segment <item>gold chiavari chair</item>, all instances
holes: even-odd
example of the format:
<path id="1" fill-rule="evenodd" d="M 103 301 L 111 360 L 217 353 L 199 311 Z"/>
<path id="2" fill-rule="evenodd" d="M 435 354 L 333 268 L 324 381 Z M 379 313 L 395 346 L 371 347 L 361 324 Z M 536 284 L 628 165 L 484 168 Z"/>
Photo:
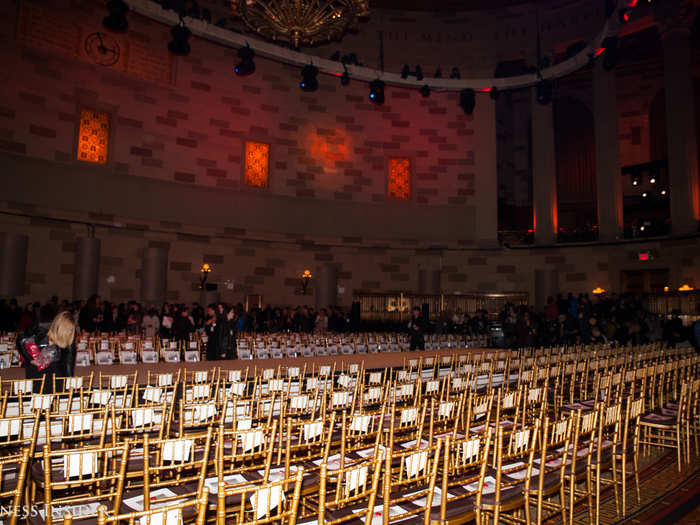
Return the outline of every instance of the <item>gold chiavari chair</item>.
<path id="1" fill-rule="evenodd" d="M 526 495 L 530 489 L 533 464 L 540 427 L 540 421 L 536 420 L 534 425 L 524 426 L 519 429 L 513 429 L 507 430 L 502 427 L 496 429 L 494 444 L 494 492 L 486 491 L 490 481 L 487 468 L 482 468 L 479 482 L 482 490 L 477 492 L 476 505 L 476 524 L 488 523 L 488 519 L 492 515 L 494 523 L 531 523 L 530 509 Z M 516 513 L 520 510 L 524 510 L 525 518 L 523 519 Z"/>
<path id="2" fill-rule="evenodd" d="M 391 412 L 389 426 L 386 430 L 388 434 L 384 441 L 389 450 L 397 449 L 418 448 L 428 443 L 423 438 L 425 416 L 427 409 L 426 403 L 421 406 L 396 407 L 396 404 L 392 404 L 390 408 Z"/>
<path id="3" fill-rule="evenodd" d="M 542 424 L 539 446 L 534 463 L 530 488 L 526 495 L 528 499 L 527 505 L 534 503 L 536 507 L 536 521 L 538 525 L 557 514 L 561 515 L 562 523 L 566 523 L 566 484 L 565 477 L 567 465 L 572 464 L 567 459 L 570 449 L 571 436 L 575 418 L 575 414 L 570 414 L 562 419 L 551 421 L 546 416 Z M 544 510 L 549 511 L 549 515 L 544 515 Z"/>
<path id="4" fill-rule="evenodd" d="M 593 523 L 593 508 L 591 484 L 589 473 L 589 467 L 592 456 L 592 447 L 595 441 L 599 411 L 596 409 L 588 412 L 576 411 L 572 442 L 573 446 L 571 452 L 571 463 L 566 470 L 567 483 L 569 487 L 569 502 L 568 509 L 569 525 L 573 525 L 573 510 L 577 499 L 588 498 L 589 522 Z M 576 484 L 585 480 L 586 490 L 578 490 Z"/>
<path id="5" fill-rule="evenodd" d="M 339 524 L 350 521 L 354 522 L 358 519 L 367 523 L 372 522 L 376 499 L 379 488 L 379 482 L 382 472 L 383 454 L 375 456 L 349 464 L 338 470 L 329 471 L 325 463 L 321 464 L 318 497 L 309 499 L 307 503 L 318 524 Z"/>
<path id="6" fill-rule="evenodd" d="M 595 477 L 595 493 L 594 497 L 595 505 L 595 521 L 596 525 L 600 524 L 600 488 L 603 483 L 613 485 L 615 494 L 616 510 L 619 516 L 619 497 L 617 489 L 617 470 L 615 462 L 616 458 L 614 452 L 616 444 L 619 443 L 620 433 L 622 404 L 619 400 L 616 404 L 609 405 L 603 404 L 599 405 L 598 427 L 591 454 L 591 460 L 589 466 L 589 475 Z M 611 471 L 612 479 L 609 480 L 603 477 L 603 472 Z"/>
<path id="7" fill-rule="evenodd" d="M 631 395 L 627 400 L 623 422 L 621 436 L 615 447 L 614 454 L 617 466 L 619 464 L 618 482 L 621 488 L 622 517 L 626 516 L 627 498 L 626 492 L 627 488 L 627 464 L 631 459 L 633 468 L 633 472 L 637 496 L 637 502 L 641 503 L 639 484 L 639 451 L 636 447 L 635 438 L 639 430 L 639 419 L 643 411 L 644 403 L 644 396 L 634 399 Z"/>
<path id="8" fill-rule="evenodd" d="M 185 438 L 151 440 L 146 434 L 143 444 L 143 453 L 138 455 L 143 462 L 142 481 L 140 485 L 135 484 L 123 494 L 119 512 L 126 513 L 154 508 L 174 503 L 182 498 L 200 498 L 205 488 L 206 473 L 210 457 L 213 430 L 210 426 L 205 433 L 189 435 Z"/>
<path id="9" fill-rule="evenodd" d="M 401 522 L 407 520 L 422 520 L 424 524 L 429 522 L 437 477 L 438 465 L 442 459 L 441 450 L 443 439 L 439 439 L 423 448 L 416 448 L 400 450 L 387 450 L 384 460 L 385 464 L 382 486 L 382 519 L 384 525 L 395 522 Z"/>
<path id="10" fill-rule="evenodd" d="M 226 487 L 238 488 L 250 482 L 261 478 L 267 480 L 270 472 L 276 441 L 277 426 L 278 422 L 274 420 L 270 425 L 264 425 L 242 429 L 235 428 L 226 428 L 224 424 L 219 425 L 218 435 L 216 443 L 216 477 L 206 479 L 210 492 L 210 499 L 214 505 L 217 501 L 217 492 L 220 484 L 224 483 Z"/>
<path id="11" fill-rule="evenodd" d="M 115 447 L 84 447 L 78 450 L 51 450 L 44 446 L 42 471 L 44 475 L 43 506 L 32 522 L 50 525 L 53 521 L 61 519 L 66 512 L 71 512 L 72 522 L 87 523 L 97 517 L 99 505 L 105 505 L 108 510 L 120 509 L 126 470 L 128 443 L 124 443 Z M 34 503 L 40 503 L 35 498 Z"/>
<path id="12" fill-rule="evenodd" d="M 639 423 L 640 430 L 636 446 L 642 445 L 646 446 L 653 446 L 676 449 L 677 453 L 677 464 L 679 472 L 682 468 L 684 440 L 689 407 L 689 383 L 684 383 L 681 387 L 680 395 L 677 405 L 673 408 L 662 408 L 641 416 Z M 685 446 L 689 447 L 691 443 L 687 442 Z"/>
<path id="13" fill-rule="evenodd" d="M 487 469 L 487 461 L 492 439 L 493 429 L 489 428 L 484 432 L 475 436 L 453 439 L 448 436 L 445 440 L 441 471 L 441 480 L 439 491 L 435 490 L 434 497 L 440 499 L 433 501 L 429 522 L 433 525 L 459 525 L 473 521 L 476 516 L 475 502 L 477 492 L 481 487 L 480 482 L 482 475 L 482 469 Z M 495 490 L 494 482 L 490 487 Z"/>
<path id="14" fill-rule="evenodd" d="M 196 525 L 205 525 L 208 499 L 208 489 L 204 490 L 199 498 L 186 498 L 163 507 L 120 514 L 115 513 L 110 515 L 107 507 L 103 506 L 98 507 L 97 524 L 100 525 L 180 525 L 184 516 L 189 514 L 197 517 L 193 520 Z M 72 525 L 73 517 L 69 515 L 68 519 L 64 518 L 63 525 Z"/>
<path id="15" fill-rule="evenodd" d="M 217 525 L 224 525 L 228 522 L 238 525 L 264 525 L 270 523 L 282 525 L 296 525 L 303 473 L 303 468 L 299 468 L 293 477 L 270 481 L 263 479 L 253 481 L 243 486 L 228 487 L 224 481 L 219 481 L 217 489 L 216 521 Z"/>
<path id="16" fill-rule="evenodd" d="M 467 409 L 464 413 L 465 418 L 462 427 L 469 433 L 480 433 L 486 430 L 492 422 L 491 417 L 494 393 L 482 394 L 478 394 L 472 391 L 467 399 Z"/>
<path id="17" fill-rule="evenodd" d="M 15 525 L 18 521 L 22 503 L 23 496 L 25 496 L 25 484 L 30 458 L 30 447 L 22 448 L 19 453 L 0 456 L 0 519 L 9 525 Z"/>

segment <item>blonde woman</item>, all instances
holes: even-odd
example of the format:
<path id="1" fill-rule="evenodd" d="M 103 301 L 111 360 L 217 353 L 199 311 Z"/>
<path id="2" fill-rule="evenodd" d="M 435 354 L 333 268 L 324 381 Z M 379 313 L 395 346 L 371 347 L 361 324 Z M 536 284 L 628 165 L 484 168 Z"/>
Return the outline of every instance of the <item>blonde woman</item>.
<path id="1" fill-rule="evenodd" d="M 51 392 L 53 388 L 53 376 L 69 376 L 73 374 L 75 321 L 69 312 L 65 311 L 58 314 L 53 320 L 47 331 L 42 325 L 36 325 L 22 337 L 18 343 L 18 348 L 25 364 L 27 378 L 38 378 L 45 374 L 44 393 Z"/>

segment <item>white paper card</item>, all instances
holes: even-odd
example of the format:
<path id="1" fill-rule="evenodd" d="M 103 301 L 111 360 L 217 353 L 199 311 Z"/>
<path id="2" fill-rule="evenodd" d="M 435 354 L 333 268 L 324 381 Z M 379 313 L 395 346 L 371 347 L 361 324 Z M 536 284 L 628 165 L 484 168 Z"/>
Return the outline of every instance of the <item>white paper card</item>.
<path id="1" fill-rule="evenodd" d="M 368 469 L 367 465 L 362 466 L 362 467 L 346 471 L 345 476 L 345 494 L 346 496 L 351 493 L 362 487 L 365 483 L 367 479 Z"/>
<path id="2" fill-rule="evenodd" d="M 17 436 L 20 434 L 21 422 L 21 418 L 14 418 L 12 419 L 6 419 L 0 420 L 0 437 L 6 437 Z"/>
<path id="3" fill-rule="evenodd" d="M 272 511 L 278 507 L 279 505 L 285 498 L 281 485 L 274 485 L 271 487 L 265 487 L 258 490 L 254 493 L 251 499 L 252 506 L 256 513 L 257 519 L 261 519 L 267 515 L 268 511 L 272 514 Z"/>
<path id="4" fill-rule="evenodd" d="M 206 381 L 207 379 L 207 375 L 208 375 L 207 371 L 196 371 L 194 375 L 194 379 L 196 383 L 201 383 Z"/>
<path id="5" fill-rule="evenodd" d="M 249 418 L 245 417 L 243 418 L 239 418 L 237 421 L 237 430 L 250 430 L 252 427 L 252 418 Z"/>
<path id="6" fill-rule="evenodd" d="M 141 408 L 132 410 L 132 424 L 137 427 L 147 426 L 152 424 L 154 420 L 155 412 L 154 408 Z"/>
<path id="7" fill-rule="evenodd" d="M 232 474 L 223 477 L 222 481 L 223 480 L 226 486 L 233 485 L 238 486 L 240 484 L 242 489 L 244 485 L 241 485 L 247 481 L 243 475 L 239 474 Z M 205 487 L 209 488 L 209 494 L 218 494 L 218 477 L 214 476 L 206 479 L 204 483 Z"/>
<path id="8" fill-rule="evenodd" d="M 91 403 L 104 405 L 108 404 L 112 396 L 112 392 L 108 391 L 97 390 L 92 393 L 91 399 Z"/>
<path id="9" fill-rule="evenodd" d="M 228 376 L 229 381 L 236 382 L 242 381 L 241 380 L 241 370 L 230 370 Z"/>
<path id="10" fill-rule="evenodd" d="M 427 462 L 428 454 L 428 450 L 423 450 L 425 451 L 420 451 L 405 457 L 405 466 L 406 474 L 408 478 L 412 478 L 418 476 L 425 468 Z"/>
<path id="11" fill-rule="evenodd" d="M 146 386 L 145 390 L 143 395 L 144 399 L 153 402 L 160 402 L 162 397 L 162 392 L 163 392 L 162 388 L 150 386 Z"/>
<path id="12" fill-rule="evenodd" d="M 33 381 L 31 380 L 19 380 L 14 382 L 13 387 L 13 393 L 16 395 L 22 393 L 31 393 L 32 389 Z"/>
<path id="13" fill-rule="evenodd" d="M 34 394 L 32 398 L 31 406 L 32 410 L 47 410 L 50 408 L 53 396 L 49 394 Z"/>
<path id="14" fill-rule="evenodd" d="M 93 418 L 93 414 L 89 413 L 83 414 L 77 413 L 79 414 L 70 414 L 69 419 L 69 433 L 88 431 L 92 429 Z"/>
<path id="15" fill-rule="evenodd" d="M 382 374 L 381 372 L 371 372 L 369 376 L 369 383 L 373 384 L 377 384 L 381 382 Z"/>
<path id="16" fill-rule="evenodd" d="M 65 380 L 64 388 L 69 390 L 72 389 L 79 389 L 83 387 L 83 377 L 70 377 Z"/>
<path id="17" fill-rule="evenodd" d="M 236 382 L 232 383 L 229 390 L 230 394 L 238 396 L 242 396 L 244 394 L 245 388 L 245 383 L 239 382 Z"/>
<path id="18" fill-rule="evenodd" d="M 64 455 L 64 477 L 67 478 L 82 476 L 89 476 L 96 472 L 97 472 L 97 452 L 79 452 Z"/>
<path id="19" fill-rule="evenodd" d="M 254 449 L 258 447 L 263 443 L 264 439 L 264 430 L 252 430 L 240 434 L 241 442 L 244 453 Z"/>
<path id="20" fill-rule="evenodd" d="M 368 430 L 371 419 L 371 415 L 355 415 L 351 421 L 350 430 L 357 432 L 366 433 Z"/>
<path id="21" fill-rule="evenodd" d="M 216 415 L 216 406 L 214 402 L 203 405 L 196 405 L 194 408 L 194 412 L 193 417 L 194 421 L 198 423 L 204 421 L 208 420 L 212 418 Z"/>
<path id="22" fill-rule="evenodd" d="M 312 440 L 320 435 L 323 431 L 323 421 L 315 421 L 317 422 L 308 423 L 304 424 L 303 429 L 303 435 L 304 441 Z"/>
<path id="23" fill-rule="evenodd" d="M 184 462 L 189 460 L 190 455 L 193 442 L 192 440 L 183 439 L 181 440 L 169 440 L 163 443 L 162 453 L 162 457 L 164 461 Z"/>

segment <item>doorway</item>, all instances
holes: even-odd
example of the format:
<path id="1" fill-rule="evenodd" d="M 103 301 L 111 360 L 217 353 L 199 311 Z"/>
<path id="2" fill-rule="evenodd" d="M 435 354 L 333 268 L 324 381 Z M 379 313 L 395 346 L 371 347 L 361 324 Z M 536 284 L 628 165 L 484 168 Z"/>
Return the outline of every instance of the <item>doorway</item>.
<path id="1" fill-rule="evenodd" d="M 621 274 L 621 287 L 623 292 L 648 293 L 664 293 L 664 287 L 669 285 L 669 269 L 636 270 L 623 270 Z"/>

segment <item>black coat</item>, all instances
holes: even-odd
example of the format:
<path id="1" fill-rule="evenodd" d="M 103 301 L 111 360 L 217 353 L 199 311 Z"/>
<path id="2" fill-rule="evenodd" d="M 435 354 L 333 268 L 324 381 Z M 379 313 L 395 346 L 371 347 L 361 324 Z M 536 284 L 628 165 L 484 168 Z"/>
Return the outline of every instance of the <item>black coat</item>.
<path id="1" fill-rule="evenodd" d="M 73 375 L 74 368 L 75 352 L 74 343 L 66 348 L 58 348 L 58 358 L 45 368 L 40 370 L 30 362 L 34 359 L 27 351 L 24 344 L 30 339 L 41 349 L 45 348 L 50 344 L 47 332 L 47 328 L 37 323 L 29 329 L 17 340 L 16 347 L 23 359 L 26 372 L 26 379 L 32 379 L 39 378 L 43 375 L 46 376 L 43 393 L 49 393 L 53 391 L 53 376 L 64 377 Z"/>

